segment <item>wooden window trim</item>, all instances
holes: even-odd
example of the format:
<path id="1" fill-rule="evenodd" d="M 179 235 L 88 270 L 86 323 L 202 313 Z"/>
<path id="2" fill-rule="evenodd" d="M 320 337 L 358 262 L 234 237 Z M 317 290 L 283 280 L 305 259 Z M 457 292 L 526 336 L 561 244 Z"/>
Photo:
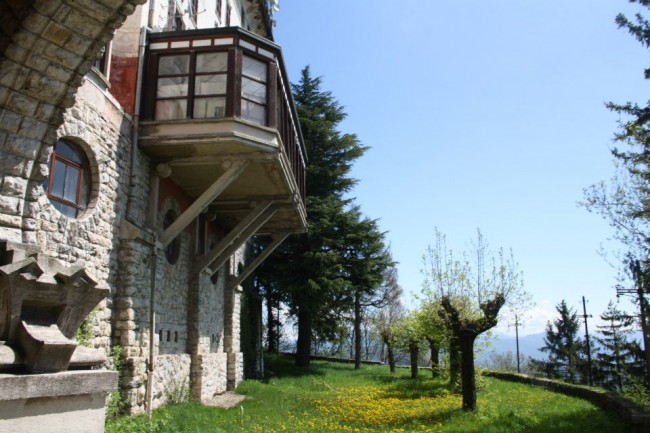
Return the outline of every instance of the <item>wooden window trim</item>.
<path id="1" fill-rule="evenodd" d="M 83 206 L 80 204 L 82 187 L 84 180 L 88 175 L 89 169 L 89 162 L 81 149 L 68 141 L 60 140 L 55 144 L 50 163 L 49 174 L 47 185 L 47 197 L 52 201 L 58 202 L 75 209 L 75 218 L 79 217 L 79 215 L 87 209 L 87 205 Z M 52 193 L 52 188 L 55 175 L 56 162 L 61 162 L 64 166 L 63 185 L 64 191 L 67 177 L 68 166 L 79 170 L 75 194 L 75 202 L 71 201 L 61 196 Z M 64 143 L 81 156 L 82 163 L 75 162 L 57 153 L 56 149 L 60 142 Z M 88 193 L 90 193 L 90 185 L 87 185 Z M 86 197 L 86 201 L 89 202 L 89 197 Z"/>

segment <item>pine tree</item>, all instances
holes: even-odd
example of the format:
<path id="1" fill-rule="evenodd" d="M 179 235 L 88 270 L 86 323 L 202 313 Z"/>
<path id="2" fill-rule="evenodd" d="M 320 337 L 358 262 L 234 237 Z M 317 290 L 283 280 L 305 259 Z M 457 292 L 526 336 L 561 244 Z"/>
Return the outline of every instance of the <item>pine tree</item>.
<path id="1" fill-rule="evenodd" d="M 540 360 L 536 359 L 532 360 L 534 366 L 549 376 L 555 378 L 561 378 L 573 383 L 575 383 L 578 378 L 577 372 L 578 366 L 581 362 L 580 354 L 583 345 L 582 340 L 577 336 L 580 328 L 580 323 L 575 310 L 568 307 L 564 299 L 556 307 L 559 317 L 554 320 L 553 323 L 549 321 L 546 326 L 546 335 L 544 339 L 545 346 L 539 349 L 539 350 L 548 354 L 548 360 Z"/>
<path id="2" fill-rule="evenodd" d="M 283 300 L 297 319 L 298 330 L 296 366 L 309 366 L 313 337 L 326 338 L 333 337 L 338 331 L 341 314 L 352 302 L 351 287 L 347 278 L 345 233 L 351 201 L 345 197 L 357 181 L 349 175 L 355 160 L 363 155 L 366 149 L 354 134 L 341 134 L 337 128 L 346 116 L 343 108 L 330 92 L 321 89 L 321 77 L 312 77 L 309 67 L 302 70 L 300 82 L 291 86 L 308 157 L 306 172 L 306 199 L 308 230 L 307 234 L 290 238 L 260 267 L 259 274 L 267 284 L 284 293 Z"/>
<path id="3" fill-rule="evenodd" d="M 606 105 L 610 110 L 623 116 L 619 129 L 615 136 L 617 146 L 611 151 L 617 161 L 618 174 L 609 182 L 601 182 L 586 189 L 583 205 L 587 210 L 600 214 L 615 230 L 614 235 L 629 251 L 623 256 L 621 271 L 636 283 L 640 280 L 633 270 L 633 264 L 641 263 L 645 269 L 650 263 L 650 101 L 643 104 L 628 102 L 622 104 L 611 102 Z M 650 49 L 650 22 L 638 12 L 632 19 L 620 14 L 615 18 L 619 28 L 625 29 L 645 47 Z M 645 352 L 645 386 L 650 388 L 650 352 Z M 630 3 L 636 3 L 650 9 L 650 0 L 629 0 Z M 644 79 L 650 79 L 650 67 L 644 70 Z M 648 342 L 647 330 L 643 323 L 644 341 Z M 650 344 L 644 344 L 647 349 Z M 646 308 L 640 304 L 641 309 Z"/>
<path id="4" fill-rule="evenodd" d="M 600 317 L 604 324 L 597 326 L 600 336 L 596 336 L 596 341 L 600 344 L 600 349 L 597 355 L 597 365 L 600 372 L 601 382 L 604 387 L 621 392 L 623 390 L 624 376 L 628 374 L 639 374 L 638 355 L 638 343 L 630 340 L 634 318 L 616 308 L 615 304 L 610 302 L 606 310 Z M 640 369 L 640 376 L 643 376 L 643 368 L 641 364 Z"/>
<path id="5" fill-rule="evenodd" d="M 381 307 L 389 301 L 388 297 L 390 293 L 382 283 L 385 270 L 393 264 L 384 242 L 384 233 L 379 231 L 377 221 L 362 217 L 359 207 L 354 207 L 344 214 L 346 223 L 342 226 L 344 269 L 345 278 L 353 295 L 352 304 L 354 336 L 354 349 L 355 369 L 359 369 L 361 365 L 361 353 L 362 337 L 361 330 L 363 318 L 362 312 L 369 307 Z"/>

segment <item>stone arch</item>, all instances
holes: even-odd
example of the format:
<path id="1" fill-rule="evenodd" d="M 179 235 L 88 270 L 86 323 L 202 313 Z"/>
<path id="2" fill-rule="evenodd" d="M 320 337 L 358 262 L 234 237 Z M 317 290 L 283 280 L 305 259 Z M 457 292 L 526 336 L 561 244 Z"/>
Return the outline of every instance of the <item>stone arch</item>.
<path id="1" fill-rule="evenodd" d="M 114 32 L 143 0 L 13 0 L 0 3 L 0 92 L 0 239 L 29 243 L 34 243 L 36 223 L 33 203 L 38 199 L 40 182 L 48 175 L 47 161 L 56 138 L 56 130 L 62 123 L 64 110 L 73 105 L 75 93 L 104 45 L 112 39 Z"/>

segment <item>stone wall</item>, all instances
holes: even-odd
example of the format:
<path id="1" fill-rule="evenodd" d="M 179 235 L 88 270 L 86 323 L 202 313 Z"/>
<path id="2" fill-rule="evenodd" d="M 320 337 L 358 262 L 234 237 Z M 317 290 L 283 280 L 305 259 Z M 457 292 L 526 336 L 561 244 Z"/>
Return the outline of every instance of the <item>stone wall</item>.
<path id="1" fill-rule="evenodd" d="M 92 186 L 91 199 L 87 210 L 77 219 L 68 218 L 55 209 L 46 195 L 42 183 L 34 183 L 33 200 L 25 202 L 37 221 L 34 232 L 35 242 L 43 252 L 71 264 L 80 263 L 101 283 L 110 286 L 111 296 L 99 306 L 100 310 L 95 318 L 98 329 L 94 341 L 97 346 L 109 348 L 111 332 L 112 303 L 117 290 L 119 230 L 119 225 L 126 208 L 126 197 L 128 189 L 129 164 L 131 148 L 130 133 L 130 121 L 116 105 L 91 81 L 86 80 L 80 89 L 74 106 L 64 113 L 64 123 L 57 131 L 57 138 L 65 138 L 78 145 L 87 156 L 90 164 Z"/>
<path id="2" fill-rule="evenodd" d="M 59 0 L 16 0 L 2 4 L 2 52 L 0 56 L 0 181 L 3 197 L 0 201 L 0 239 L 36 244 L 34 232 L 38 220 L 29 203 L 37 198 L 36 185 L 47 176 L 47 155 L 56 140 L 56 130 L 63 121 L 63 111 L 73 106 L 76 93 L 100 50 L 110 39 L 114 31 L 134 10 L 134 5 L 146 0 L 123 0 L 107 3 L 103 1 L 66 2 Z"/>
<path id="3" fill-rule="evenodd" d="M 159 337 L 159 354 L 187 353 L 188 331 L 188 294 L 191 277 L 194 246 L 192 235 L 186 230 L 179 235 L 179 248 L 178 259 L 171 264 L 165 256 L 161 257 L 155 298 L 157 315 L 156 320 L 156 331 Z M 159 231 L 163 231 L 163 219 L 166 212 L 171 209 L 178 217 L 183 211 L 175 199 L 168 197 L 161 205 L 158 219 Z"/>
<path id="4" fill-rule="evenodd" d="M 122 346 L 124 369 L 121 386 L 131 413 L 143 410 L 146 396 L 147 363 L 152 345 L 155 362 L 153 405 L 161 405 L 187 383 L 197 399 L 207 399 L 241 381 L 241 355 L 239 347 L 239 294 L 226 290 L 228 276 L 234 274 L 243 258 L 241 253 L 221 273 L 216 283 L 206 276 L 192 274 L 195 249 L 193 227 L 181 234 L 181 253 L 177 264 L 169 265 L 163 254 L 154 255 L 151 217 L 158 204 L 157 192 L 152 189 L 152 162 L 132 142 L 132 118 L 106 90 L 97 85 L 102 79 L 90 80 L 91 67 L 100 51 L 113 37 L 114 32 L 142 0 L 87 0 L 74 2 L 55 0 L 17 0 L 0 5 L 0 205 L 0 239 L 38 245 L 44 253 L 70 264 L 79 263 L 112 291 L 93 319 L 96 328 L 93 344 L 109 353 L 111 346 Z M 88 209 L 77 218 L 66 218 L 53 207 L 43 189 L 52 149 L 58 138 L 66 138 L 81 148 L 88 158 L 92 174 L 92 193 Z M 190 342 L 188 316 L 192 308 L 189 304 L 192 286 L 195 290 L 195 337 Z M 154 267 L 154 308 L 158 317 L 151 342 L 151 279 Z M 180 200 L 180 212 L 188 206 Z"/>

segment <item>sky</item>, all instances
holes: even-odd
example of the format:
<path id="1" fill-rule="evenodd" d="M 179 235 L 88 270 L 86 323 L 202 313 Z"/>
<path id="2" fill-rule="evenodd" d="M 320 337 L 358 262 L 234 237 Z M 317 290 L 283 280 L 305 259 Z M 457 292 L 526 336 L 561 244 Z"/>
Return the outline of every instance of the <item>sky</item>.
<path id="1" fill-rule="evenodd" d="M 610 150 L 619 117 L 605 108 L 606 101 L 645 103 L 648 88 L 642 71 L 650 65 L 647 49 L 613 22 L 619 12 L 630 16 L 644 9 L 623 0 L 403 0 L 281 0 L 274 40 L 282 47 L 290 81 L 297 82 L 301 70 L 309 64 L 313 76 L 322 76 L 322 90 L 331 91 L 349 115 L 339 128 L 342 133 L 355 133 L 369 149 L 356 163 L 351 175 L 359 181 L 352 194 L 366 216 L 378 220 L 398 264 L 399 280 L 406 292 L 405 303 L 414 307 L 413 295 L 422 291 L 422 255 L 434 239 L 435 227 L 446 235 L 448 245 L 456 251 L 467 250 L 479 227 L 492 248 L 511 248 L 524 275 L 525 287 L 537 305 L 529 311 L 519 335 L 543 332 L 546 321 L 555 318 L 555 305 L 562 301 L 581 312 L 583 295 L 587 300 L 588 313 L 598 317 L 614 299 L 617 272 L 597 251 L 618 248 L 608 240 L 614 233 L 605 221 L 576 204 L 583 199 L 583 189 L 614 174 Z M 624 299 L 620 307 L 633 310 Z"/>

